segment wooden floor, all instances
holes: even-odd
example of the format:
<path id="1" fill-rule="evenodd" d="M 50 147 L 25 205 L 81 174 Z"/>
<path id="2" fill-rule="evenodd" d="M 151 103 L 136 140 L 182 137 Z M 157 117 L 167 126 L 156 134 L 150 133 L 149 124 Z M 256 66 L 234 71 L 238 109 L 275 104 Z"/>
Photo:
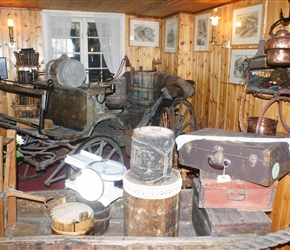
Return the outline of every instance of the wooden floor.
<path id="1" fill-rule="evenodd" d="M 8 227 L 5 231 L 5 237 L 39 236 L 52 235 L 51 228 L 51 218 L 49 212 L 51 208 L 58 204 L 63 197 L 68 201 L 75 201 L 76 197 L 74 192 L 69 190 L 55 190 L 50 192 L 46 191 L 30 192 L 28 193 L 44 196 L 48 198 L 54 196 L 55 198 L 50 204 L 48 201 L 48 207 L 45 207 L 42 203 L 18 199 L 17 204 L 17 225 L 14 229 Z M 182 190 L 181 201 L 180 216 L 178 236 L 181 237 L 191 237 L 196 236 L 191 220 L 191 200 L 192 190 Z M 123 206 L 123 201 L 122 198 L 112 203 L 110 212 L 111 218 L 109 222 L 109 227 L 103 236 L 124 236 Z"/>

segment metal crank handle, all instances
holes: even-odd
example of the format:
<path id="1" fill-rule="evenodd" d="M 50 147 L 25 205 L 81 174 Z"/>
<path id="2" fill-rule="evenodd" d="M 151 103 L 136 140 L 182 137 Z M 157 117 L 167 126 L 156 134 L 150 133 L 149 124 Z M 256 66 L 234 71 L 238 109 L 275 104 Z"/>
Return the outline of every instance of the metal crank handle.
<path id="1" fill-rule="evenodd" d="M 228 167 L 231 163 L 232 162 L 228 159 L 225 159 L 221 161 L 217 161 L 214 156 L 210 155 L 209 157 L 208 155 L 208 162 L 211 167 L 218 170 L 223 170 Z"/>

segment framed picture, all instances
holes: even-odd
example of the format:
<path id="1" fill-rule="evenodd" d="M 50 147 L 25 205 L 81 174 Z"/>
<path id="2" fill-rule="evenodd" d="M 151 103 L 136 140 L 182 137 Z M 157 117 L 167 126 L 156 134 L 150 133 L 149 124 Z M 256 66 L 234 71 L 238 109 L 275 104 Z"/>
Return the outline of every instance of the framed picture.
<path id="1" fill-rule="evenodd" d="M 175 53 L 176 51 L 177 37 L 178 27 L 177 29 L 178 22 L 178 18 L 174 17 L 175 18 L 166 19 L 165 28 L 165 38 L 164 51 L 168 53 Z"/>
<path id="2" fill-rule="evenodd" d="M 230 71 L 230 76 L 229 81 L 230 83 L 239 84 L 244 84 L 245 77 L 245 73 L 249 65 L 247 61 L 245 60 L 254 57 L 258 50 L 254 49 L 239 49 L 237 50 L 232 50 L 231 58 Z"/>
<path id="3" fill-rule="evenodd" d="M 245 8 L 237 9 L 233 11 L 233 15 L 232 36 L 232 44 L 254 44 L 259 43 L 261 26 L 262 16 L 262 5 L 257 5 Z"/>
<path id="4" fill-rule="evenodd" d="M 131 18 L 130 23 L 130 46 L 141 46 L 154 47 L 158 47 L 159 45 L 159 22 L 157 21 L 153 21 L 133 20 Z"/>
<path id="5" fill-rule="evenodd" d="M 0 57 L 0 78 L 2 79 L 6 79 L 8 78 L 7 69 L 6 57 Z"/>
<path id="6" fill-rule="evenodd" d="M 210 26 L 210 15 L 209 13 L 207 14 L 198 15 L 195 17 L 195 21 L 194 40 L 194 50 L 197 51 L 205 51 L 209 50 L 209 46 Z"/>

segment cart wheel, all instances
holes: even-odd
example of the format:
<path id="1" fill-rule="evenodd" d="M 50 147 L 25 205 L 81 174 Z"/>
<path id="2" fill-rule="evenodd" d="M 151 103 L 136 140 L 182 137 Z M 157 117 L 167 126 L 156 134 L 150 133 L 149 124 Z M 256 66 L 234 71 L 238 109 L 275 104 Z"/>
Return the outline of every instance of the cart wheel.
<path id="1" fill-rule="evenodd" d="M 169 108 L 167 107 L 163 107 L 160 112 L 159 119 L 159 126 L 162 127 L 168 128 L 172 130 L 175 134 L 175 128 L 173 116 Z"/>
<path id="2" fill-rule="evenodd" d="M 178 99 L 173 101 L 173 102 L 169 108 L 173 117 L 175 132 L 174 130 L 175 134 L 176 137 L 182 134 L 188 133 L 194 131 L 195 131 L 195 115 L 192 106 L 189 101 L 182 99 Z"/>
<path id="3" fill-rule="evenodd" d="M 28 181 L 39 178 L 39 177 L 43 176 L 46 172 L 46 170 L 37 171 L 35 167 L 24 161 L 19 161 L 18 166 L 18 179 L 22 181 Z M 39 160 L 42 161 L 42 159 Z"/>
<path id="4" fill-rule="evenodd" d="M 110 137 L 104 136 L 95 136 L 93 137 L 88 139 L 81 143 L 78 147 L 75 152 L 75 154 L 79 153 L 81 150 L 85 150 L 89 152 L 93 153 L 99 156 L 102 156 L 103 159 L 109 160 L 109 159 L 117 161 L 123 164 L 124 164 L 124 158 L 122 150 L 115 140 L 111 139 Z M 68 169 L 67 176 L 68 177 L 74 172 L 73 168 L 69 167 Z"/>
<path id="5" fill-rule="evenodd" d="M 42 176 L 46 173 L 46 169 L 41 170 L 37 170 L 35 165 L 30 164 L 29 162 L 42 162 L 50 158 L 46 158 L 45 155 L 40 154 L 42 153 L 37 153 L 38 151 L 42 146 L 38 140 L 31 139 L 30 137 L 26 135 L 22 135 L 23 140 L 24 138 L 25 144 L 18 150 L 21 152 L 25 155 L 24 159 L 22 159 L 17 162 L 18 170 L 17 169 L 18 175 L 18 179 L 22 181 L 28 181 L 36 179 Z"/>

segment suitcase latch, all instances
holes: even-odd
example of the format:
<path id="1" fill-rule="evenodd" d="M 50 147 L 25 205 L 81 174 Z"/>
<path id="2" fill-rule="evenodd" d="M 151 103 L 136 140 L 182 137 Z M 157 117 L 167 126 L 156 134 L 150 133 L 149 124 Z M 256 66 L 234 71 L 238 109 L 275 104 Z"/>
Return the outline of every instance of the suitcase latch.
<path id="1" fill-rule="evenodd" d="M 249 159 L 251 166 L 252 167 L 254 167 L 257 161 L 257 155 L 253 154 L 250 154 Z"/>

